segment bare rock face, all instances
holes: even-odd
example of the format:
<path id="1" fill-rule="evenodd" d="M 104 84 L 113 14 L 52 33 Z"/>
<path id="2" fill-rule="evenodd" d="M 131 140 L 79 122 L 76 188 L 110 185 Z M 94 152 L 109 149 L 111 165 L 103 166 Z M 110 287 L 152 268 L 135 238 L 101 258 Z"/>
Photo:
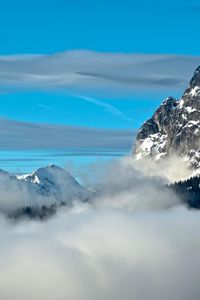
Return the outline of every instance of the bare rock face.
<path id="1" fill-rule="evenodd" d="M 167 98 L 154 113 L 152 117 L 143 124 L 138 133 L 134 153 L 137 159 L 140 159 L 146 157 L 151 157 L 156 160 L 159 160 L 173 153 L 184 158 L 188 161 L 188 166 L 194 169 L 200 168 L 200 65 L 196 70 L 188 86 L 180 100 L 177 100 L 171 97 Z"/>

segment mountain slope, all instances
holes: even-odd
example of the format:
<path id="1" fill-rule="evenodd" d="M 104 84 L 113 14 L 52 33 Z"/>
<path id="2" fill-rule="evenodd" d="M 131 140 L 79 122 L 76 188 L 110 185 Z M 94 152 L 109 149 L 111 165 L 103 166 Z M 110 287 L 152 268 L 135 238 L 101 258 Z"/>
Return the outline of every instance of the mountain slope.
<path id="1" fill-rule="evenodd" d="M 46 197 L 53 197 L 59 201 L 63 202 L 70 201 L 74 199 L 78 199 L 79 200 L 84 201 L 88 200 L 89 196 L 89 191 L 81 185 L 72 177 L 70 173 L 63 169 L 55 165 L 52 164 L 45 167 L 40 168 L 35 171 L 31 174 L 19 175 L 16 176 L 17 179 L 22 181 L 34 187 L 37 192 L 38 193 Z"/>
<path id="2" fill-rule="evenodd" d="M 76 200 L 84 202 L 89 200 L 92 196 L 92 192 L 80 184 L 65 170 L 54 165 L 50 165 L 43 168 L 40 168 L 31 174 L 19 175 L 13 175 L 0 169 L 0 213 L 4 213 L 13 215 L 16 211 L 33 212 L 36 214 L 41 213 L 40 211 L 42 208 L 42 215 L 50 213 L 55 210 L 55 208 L 62 205 L 66 205 L 70 206 L 74 200 Z"/>
<path id="3" fill-rule="evenodd" d="M 159 160 L 174 153 L 183 158 L 188 162 L 188 166 L 193 169 L 200 169 L 200 65 L 196 70 L 188 86 L 180 100 L 177 100 L 171 97 L 167 98 L 154 113 L 152 117 L 143 124 L 138 133 L 136 141 L 136 146 L 134 152 L 136 159 L 141 159 L 145 157 L 151 157 L 156 160 Z"/>

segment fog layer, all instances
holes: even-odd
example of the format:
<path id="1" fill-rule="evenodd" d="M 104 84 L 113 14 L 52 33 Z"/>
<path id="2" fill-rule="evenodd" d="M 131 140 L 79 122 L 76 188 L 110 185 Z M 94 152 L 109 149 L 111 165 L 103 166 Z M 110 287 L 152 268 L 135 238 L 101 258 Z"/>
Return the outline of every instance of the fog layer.
<path id="1" fill-rule="evenodd" d="M 25 220 L 14 222 L 7 220 L 3 214 L 0 218 L 0 237 L 1 241 L 0 254 L 0 300 L 53 300 L 57 299 L 84 300 L 119 300 L 123 299 L 130 300 L 200 300 L 199 278 L 200 274 L 200 245 L 199 232 L 200 224 L 199 211 L 189 210 L 183 206 L 177 197 L 163 187 L 164 179 L 156 177 L 148 177 L 130 166 L 118 163 L 108 165 L 105 173 L 105 166 L 92 166 L 93 177 L 96 181 L 96 188 L 98 195 L 91 203 L 81 203 L 78 199 L 70 209 L 66 207 L 59 210 L 56 216 L 44 222 Z M 84 179 L 89 182 L 89 177 Z"/>

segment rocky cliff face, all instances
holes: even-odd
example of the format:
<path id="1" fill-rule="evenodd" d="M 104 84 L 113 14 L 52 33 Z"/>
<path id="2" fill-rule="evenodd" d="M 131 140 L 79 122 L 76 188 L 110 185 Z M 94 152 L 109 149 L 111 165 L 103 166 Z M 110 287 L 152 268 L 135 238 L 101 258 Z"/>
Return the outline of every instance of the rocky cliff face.
<path id="1" fill-rule="evenodd" d="M 134 153 L 137 159 L 140 159 L 146 157 L 151 157 L 156 160 L 159 160 L 173 153 L 174 153 L 182 157 L 188 161 L 188 166 L 195 169 L 200 168 L 200 65 L 196 70 L 192 79 L 180 100 L 177 100 L 171 97 L 166 99 L 155 112 L 151 118 L 144 123 L 138 133 Z"/>

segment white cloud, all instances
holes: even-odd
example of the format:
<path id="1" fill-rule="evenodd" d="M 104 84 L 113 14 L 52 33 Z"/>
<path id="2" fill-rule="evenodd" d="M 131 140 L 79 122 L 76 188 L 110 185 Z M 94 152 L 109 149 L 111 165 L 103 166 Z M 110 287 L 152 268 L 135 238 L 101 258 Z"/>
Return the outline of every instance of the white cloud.
<path id="1" fill-rule="evenodd" d="M 199 282 L 200 270 L 199 262 L 200 258 L 199 228 L 200 224 L 199 211 L 187 210 L 173 193 L 163 188 L 164 180 L 157 177 L 148 177 L 137 170 L 130 164 L 126 164 L 122 161 L 110 163 L 106 165 L 91 166 L 89 175 L 99 183 L 99 196 L 92 203 L 80 203 L 76 202 L 72 208 L 61 209 L 56 216 L 45 222 L 40 222 L 24 220 L 17 223 L 11 223 L 0 215 L 0 237 L 1 241 L 0 254 L 0 298 L 4 300 L 37 300 L 73 299 L 80 300 L 118 300 L 124 299 L 151 300 L 189 300 L 198 300 L 200 296 Z M 17 195 L 13 189 L 9 187 L 10 192 L 17 201 Z M 5 200 L 9 201 L 8 197 L 5 192 Z M 32 201 L 29 194 L 27 201 Z"/>
<path id="2" fill-rule="evenodd" d="M 200 248 L 198 230 L 200 224 L 199 213 L 182 207 L 178 207 L 168 210 L 158 211 L 150 210 L 145 212 L 135 211 L 131 212 L 127 209 L 103 207 L 97 209 L 84 205 L 61 213 L 55 218 L 43 223 L 29 222 L 23 222 L 12 225 L 0 217 L 0 236 L 2 244 L 0 250 L 0 293 L 1 299 L 29 300 L 47 300 L 64 299 L 89 300 L 95 299 L 100 300 L 108 299 L 113 300 L 120 300 L 124 297 L 128 300 L 136 299 L 141 300 L 169 300 L 198 300 L 200 296 L 199 281 L 200 270 L 199 266 L 200 256 Z"/>

